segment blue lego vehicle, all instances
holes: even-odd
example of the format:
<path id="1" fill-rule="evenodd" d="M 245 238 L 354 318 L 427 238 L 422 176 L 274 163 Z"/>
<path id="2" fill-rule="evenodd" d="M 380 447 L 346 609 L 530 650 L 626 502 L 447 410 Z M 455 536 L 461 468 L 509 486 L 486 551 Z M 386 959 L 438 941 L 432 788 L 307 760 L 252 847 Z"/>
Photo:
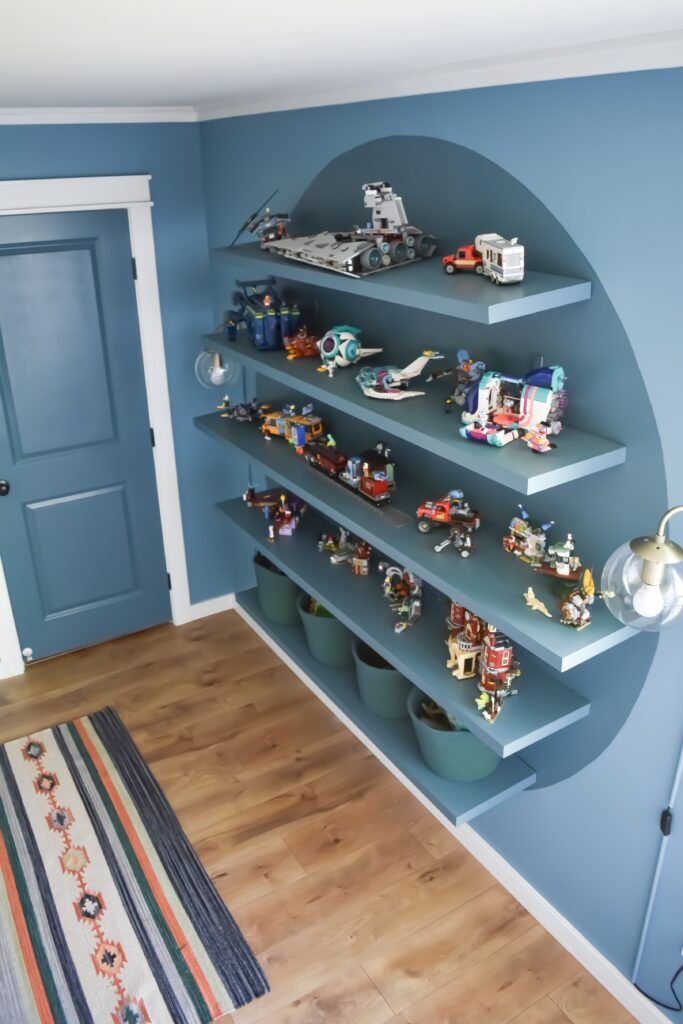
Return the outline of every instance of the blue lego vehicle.
<path id="1" fill-rule="evenodd" d="M 236 340 L 238 327 L 246 328 L 255 347 L 261 351 L 277 350 L 283 348 L 283 338 L 295 336 L 301 323 L 301 312 L 296 303 L 290 304 L 286 303 L 278 292 L 274 277 L 249 281 L 236 281 L 238 289 L 232 294 L 236 308 L 226 311 L 221 329 L 231 341 Z"/>

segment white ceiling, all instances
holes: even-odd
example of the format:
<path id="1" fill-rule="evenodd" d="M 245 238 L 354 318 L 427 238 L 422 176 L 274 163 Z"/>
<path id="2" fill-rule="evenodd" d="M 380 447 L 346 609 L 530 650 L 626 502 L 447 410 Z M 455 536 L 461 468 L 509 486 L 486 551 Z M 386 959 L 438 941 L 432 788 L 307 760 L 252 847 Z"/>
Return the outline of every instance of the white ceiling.
<path id="1" fill-rule="evenodd" d="M 0 0 L 0 120 L 87 120 L 91 108 L 107 108 L 107 120 L 128 119 L 136 107 L 140 118 L 192 119 L 524 81 L 683 65 L 683 3 L 679 0 L 579 0 L 564 3 L 540 0 L 299 0 L 97 0 Z"/>

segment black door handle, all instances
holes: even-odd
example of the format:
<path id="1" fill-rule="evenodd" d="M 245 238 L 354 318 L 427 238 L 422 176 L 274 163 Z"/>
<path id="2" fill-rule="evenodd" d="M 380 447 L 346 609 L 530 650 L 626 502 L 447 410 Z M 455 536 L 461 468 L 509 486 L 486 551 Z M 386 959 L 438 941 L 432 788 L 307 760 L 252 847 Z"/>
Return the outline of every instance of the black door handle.
<path id="1" fill-rule="evenodd" d="M 4 480 L 0 480 L 0 496 L 4 497 L 9 493 L 10 489 L 10 485 L 8 481 Z"/>

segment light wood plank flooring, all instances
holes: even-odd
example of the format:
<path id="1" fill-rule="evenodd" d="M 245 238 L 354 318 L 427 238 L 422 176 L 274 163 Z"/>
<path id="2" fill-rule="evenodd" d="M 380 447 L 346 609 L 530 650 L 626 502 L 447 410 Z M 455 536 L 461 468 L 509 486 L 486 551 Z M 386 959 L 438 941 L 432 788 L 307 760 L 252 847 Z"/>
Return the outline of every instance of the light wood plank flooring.
<path id="1" fill-rule="evenodd" d="M 232 1015 L 235 1024 L 607 1024 L 625 1024 L 633 1019 L 494 880 L 450 834 L 395 780 L 276 657 L 235 613 L 230 612 L 181 627 L 166 626 L 32 666 L 23 677 L 0 682 L 0 742 L 111 705 L 117 709 L 165 790 L 189 836 L 268 974 L 272 994 Z"/>

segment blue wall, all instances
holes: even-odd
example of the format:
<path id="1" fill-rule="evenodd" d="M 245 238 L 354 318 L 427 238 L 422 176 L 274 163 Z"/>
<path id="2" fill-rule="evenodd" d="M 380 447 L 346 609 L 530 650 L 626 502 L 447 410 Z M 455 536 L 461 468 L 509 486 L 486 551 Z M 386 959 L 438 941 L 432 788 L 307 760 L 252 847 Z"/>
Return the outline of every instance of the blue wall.
<path id="1" fill-rule="evenodd" d="M 293 209 L 317 174 L 343 153 L 386 136 L 426 136 L 457 143 L 500 165 L 549 209 L 592 267 L 625 330 L 625 346 L 609 374 L 601 371 L 596 401 L 604 403 L 606 420 L 618 409 L 625 422 L 644 413 L 653 426 L 630 469 L 630 487 L 613 508 L 598 484 L 601 505 L 592 512 L 614 524 L 614 548 L 625 539 L 621 524 L 629 522 L 637 533 L 653 529 L 651 502 L 683 500 L 683 461 L 680 457 L 678 396 L 664 393 L 663 372 L 674 390 L 683 373 L 683 349 L 680 343 L 680 287 L 660 248 L 681 235 L 680 183 L 683 166 L 683 138 L 677 129 L 683 97 L 683 71 L 675 70 L 516 86 L 229 119 L 205 124 L 201 129 L 210 246 L 226 244 L 247 212 L 279 185 L 278 208 Z M 600 757 L 567 780 L 523 795 L 480 819 L 476 829 L 625 973 L 630 974 L 659 842 L 658 815 L 666 801 L 683 734 L 683 703 L 678 665 L 682 635 L 662 636 L 643 687 L 626 724 Z M 602 658 L 593 663 L 594 685 L 620 686 L 619 663 Z M 228 282 L 224 268 L 213 268 L 214 314 L 226 305 Z M 662 950 L 658 992 L 679 962 L 678 950 Z M 449 207 L 468 202 L 456 184 L 441 200 Z M 383 175 L 400 187 L 401 169 L 392 165 Z M 638 371 L 639 407 L 630 411 Z M 588 348 L 602 344 L 598 336 L 587 339 Z M 600 714 L 610 716 L 609 702 L 603 702 Z"/>
<path id="2" fill-rule="evenodd" d="M 229 591 L 231 555 L 224 545 L 217 545 L 219 521 L 212 504 L 224 495 L 224 463 L 218 451 L 205 444 L 191 425 L 192 417 L 208 409 L 207 392 L 194 381 L 193 364 L 197 354 L 197 337 L 213 327 L 208 284 L 208 253 L 200 158 L 199 129 L 196 124 L 142 124 L 134 125 L 88 125 L 0 127 L 0 178 L 9 179 L 150 173 L 157 262 L 182 507 L 192 600 L 197 601 Z"/>

